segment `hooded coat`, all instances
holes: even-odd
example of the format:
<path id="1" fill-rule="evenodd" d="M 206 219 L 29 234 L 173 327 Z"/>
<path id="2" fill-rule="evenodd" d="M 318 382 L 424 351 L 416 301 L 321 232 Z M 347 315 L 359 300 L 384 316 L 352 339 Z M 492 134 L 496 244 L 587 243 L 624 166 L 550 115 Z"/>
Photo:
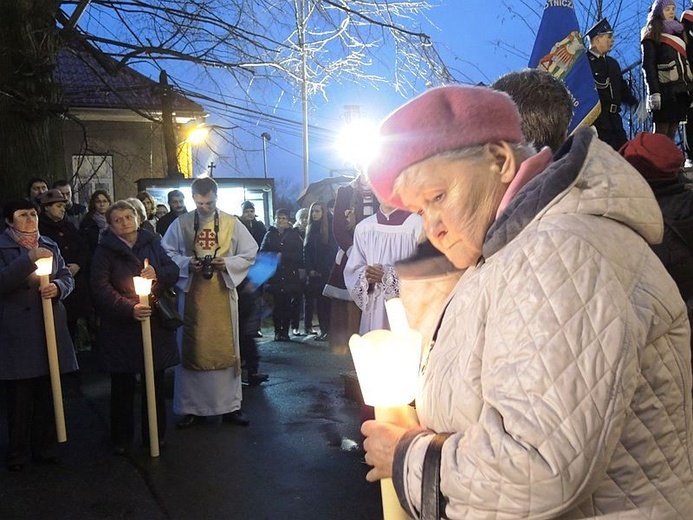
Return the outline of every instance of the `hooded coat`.
<path id="1" fill-rule="evenodd" d="M 91 275 L 92 296 L 97 312 L 101 319 L 97 341 L 97 355 L 100 368 L 105 371 L 115 373 L 140 373 L 144 371 L 144 365 L 141 323 L 133 318 L 133 308 L 140 301 L 134 290 L 133 277 L 139 276 L 146 258 L 156 271 L 157 280 L 152 287 L 152 292 L 157 295 L 176 284 L 179 274 L 179 268 L 168 256 L 161 245 L 161 240 L 154 233 L 140 229 L 132 249 L 108 229 L 102 235 L 92 260 Z M 155 311 L 151 318 L 154 370 L 162 370 L 180 363 L 175 338 L 175 331 L 162 329 Z"/>
<path id="2" fill-rule="evenodd" d="M 416 403 L 419 418 L 424 430 L 411 430 L 397 443 L 392 479 L 403 507 L 416 517 L 421 506 L 423 458 L 434 432 L 452 432 L 442 447 L 440 473 L 445 519 L 580 518 L 693 518 L 693 494 L 690 333 L 685 305 L 676 286 L 648 244 L 661 241 L 663 224 L 660 209 L 644 179 L 589 130 L 580 131 L 556 154 L 555 161 L 519 191 L 488 230 L 480 263 L 464 272 L 446 304 L 435 342 L 425 354 Z"/>
<path id="3" fill-rule="evenodd" d="M 281 254 L 279 265 L 275 273 L 265 285 L 265 291 L 271 294 L 286 294 L 292 296 L 298 295 L 301 291 L 301 283 L 298 270 L 303 267 L 303 241 L 297 228 L 290 227 L 281 232 L 275 227 L 271 225 L 260 245 L 260 251 L 277 253 Z"/>

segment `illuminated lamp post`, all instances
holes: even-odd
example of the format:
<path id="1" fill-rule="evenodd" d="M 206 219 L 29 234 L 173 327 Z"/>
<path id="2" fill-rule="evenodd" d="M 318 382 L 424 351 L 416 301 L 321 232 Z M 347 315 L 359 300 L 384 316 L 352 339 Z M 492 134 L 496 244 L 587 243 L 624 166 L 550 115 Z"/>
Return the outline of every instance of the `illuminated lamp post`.
<path id="1" fill-rule="evenodd" d="M 415 411 L 409 404 L 415 399 L 421 355 L 422 338 L 420 333 L 409 328 L 401 301 L 397 297 L 385 303 L 391 330 L 373 330 L 362 336 L 355 334 L 350 338 L 349 344 L 365 404 L 375 407 L 375 420 L 408 428 L 418 423 Z M 400 505 L 391 479 L 381 479 L 381 491 L 384 520 L 402 520 L 410 518 Z"/>
<path id="2" fill-rule="evenodd" d="M 378 150 L 380 144 L 377 125 L 368 119 L 356 119 L 343 127 L 340 132 L 336 143 L 337 149 L 343 160 L 354 166 L 360 173 L 365 167 L 375 156 Z"/>
<path id="3" fill-rule="evenodd" d="M 147 317 L 141 321 L 143 344 L 146 391 L 149 429 L 149 435 L 150 453 L 151 457 L 158 457 L 160 453 L 159 448 L 159 443 L 155 389 L 154 378 L 154 370 L 152 340 L 150 317 Z M 139 298 L 142 305 L 149 305 L 149 295 L 151 290 L 152 280 L 137 276 L 134 279 L 135 291 Z"/>
<path id="4" fill-rule="evenodd" d="M 64 443 L 67 439 L 62 394 L 59 363 L 53 310 L 52 299 L 42 298 L 42 303 L 47 350 L 53 402 L 56 427 L 57 439 L 59 443 Z M 35 263 L 37 267 L 36 272 L 40 279 L 40 287 L 42 288 L 46 286 L 50 283 L 49 278 L 53 268 L 53 257 L 39 258 Z"/>
<path id="5" fill-rule="evenodd" d="M 263 142 L 263 164 L 264 178 L 267 179 L 267 142 L 271 140 L 271 136 L 268 132 L 263 132 L 260 136 Z"/>

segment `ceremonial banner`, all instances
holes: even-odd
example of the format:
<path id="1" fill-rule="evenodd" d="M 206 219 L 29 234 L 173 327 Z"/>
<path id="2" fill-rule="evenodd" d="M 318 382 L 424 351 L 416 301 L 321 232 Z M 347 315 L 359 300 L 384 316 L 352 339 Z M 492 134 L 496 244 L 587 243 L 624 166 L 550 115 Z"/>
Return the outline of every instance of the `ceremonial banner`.
<path id="1" fill-rule="evenodd" d="M 564 82 L 573 99 L 574 113 L 568 130 L 571 134 L 577 127 L 591 125 L 599 114 L 601 109 L 584 43 L 583 38 L 579 31 L 578 23 L 572 0 L 548 0 L 546 4 L 528 66 L 546 71 Z"/>

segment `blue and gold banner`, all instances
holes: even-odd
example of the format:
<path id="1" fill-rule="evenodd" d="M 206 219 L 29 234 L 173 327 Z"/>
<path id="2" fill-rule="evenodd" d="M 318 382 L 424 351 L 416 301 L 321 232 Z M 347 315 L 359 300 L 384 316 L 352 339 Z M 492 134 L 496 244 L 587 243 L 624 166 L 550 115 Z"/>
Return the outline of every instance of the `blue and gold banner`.
<path id="1" fill-rule="evenodd" d="M 599 114 L 601 109 L 590 66 L 583 38 L 579 31 L 578 21 L 574 9 L 573 0 L 548 0 L 546 4 L 528 66 L 545 70 L 564 82 L 573 99 L 574 107 L 574 115 L 569 127 L 570 134 L 578 127 L 591 125 Z"/>

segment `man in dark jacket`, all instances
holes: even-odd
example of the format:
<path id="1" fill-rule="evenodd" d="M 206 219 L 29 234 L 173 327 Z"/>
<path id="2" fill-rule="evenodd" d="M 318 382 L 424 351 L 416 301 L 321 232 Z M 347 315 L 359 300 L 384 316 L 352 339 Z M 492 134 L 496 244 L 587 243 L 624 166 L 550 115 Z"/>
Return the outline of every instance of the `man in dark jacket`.
<path id="1" fill-rule="evenodd" d="M 242 213 L 239 217 L 240 220 L 250 232 L 257 243 L 259 247 L 262 243 L 264 237 L 267 230 L 265 225 L 261 221 L 257 220 L 255 212 L 255 207 L 253 203 L 249 201 L 245 201 L 242 205 Z"/>
<path id="2" fill-rule="evenodd" d="M 58 189 L 63 195 L 65 199 L 65 217 L 78 229 L 79 229 L 81 222 L 88 211 L 85 205 L 73 202 L 73 197 L 72 188 L 69 182 L 65 178 L 54 182 L 51 189 Z"/>
<path id="3" fill-rule="evenodd" d="M 159 219 L 156 226 L 156 232 L 163 237 L 171 224 L 178 216 L 187 213 L 187 211 L 184 200 L 184 194 L 178 189 L 168 192 L 168 202 L 170 211 Z"/>
<path id="4" fill-rule="evenodd" d="M 586 33 L 590 40 L 590 47 L 587 53 L 601 105 L 601 112 L 594 124 L 600 139 L 604 141 L 617 150 L 626 142 L 627 138 L 620 113 L 622 102 L 634 107 L 638 103 L 629 86 L 623 79 L 621 69 L 617 61 L 606 54 L 613 48 L 614 36 L 613 30 L 607 20 L 603 18 Z"/>

